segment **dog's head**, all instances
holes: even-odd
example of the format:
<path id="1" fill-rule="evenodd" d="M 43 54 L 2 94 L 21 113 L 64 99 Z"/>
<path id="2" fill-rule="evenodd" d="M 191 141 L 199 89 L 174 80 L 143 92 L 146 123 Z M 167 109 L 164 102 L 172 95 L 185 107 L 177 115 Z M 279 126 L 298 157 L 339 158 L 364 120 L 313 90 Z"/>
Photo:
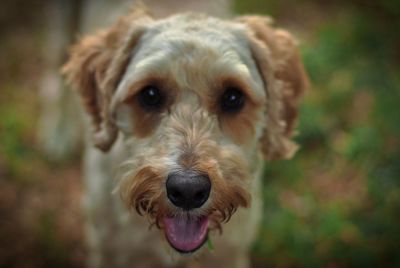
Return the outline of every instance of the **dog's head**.
<path id="1" fill-rule="evenodd" d="M 260 154 L 266 159 L 290 158 L 297 148 L 291 139 L 297 115 L 297 101 L 306 86 L 306 78 L 292 36 L 285 31 L 273 29 L 268 18 L 255 16 L 241 17 L 234 21 L 224 21 L 202 15 L 189 14 L 179 15 L 156 21 L 142 11 L 135 11 L 121 19 L 111 28 L 83 39 L 73 48 L 71 57 L 63 69 L 69 79 L 78 89 L 93 123 L 95 145 L 103 151 L 109 150 L 120 132 L 124 137 L 124 142 L 130 153 L 130 158 L 122 164 L 126 171 L 119 179 L 118 189 L 126 203 L 148 218 L 163 230 L 171 246 L 181 252 L 193 252 L 206 242 L 208 230 L 221 227 L 221 223 L 228 221 L 237 208 L 249 206 L 252 176 L 259 167 Z"/>

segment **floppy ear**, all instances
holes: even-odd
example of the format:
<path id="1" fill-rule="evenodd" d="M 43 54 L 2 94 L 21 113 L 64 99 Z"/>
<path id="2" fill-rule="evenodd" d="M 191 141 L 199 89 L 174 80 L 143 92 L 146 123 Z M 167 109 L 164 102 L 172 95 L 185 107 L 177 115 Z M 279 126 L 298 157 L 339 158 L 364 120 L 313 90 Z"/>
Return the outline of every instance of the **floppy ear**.
<path id="1" fill-rule="evenodd" d="M 69 83 L 76 87 L 82 99 L 86 111 L 91 117 L 93 128 L 93 138 L 95 146 L 104 151 L 108 151 L 117 138 L 118 130 L 114 123 L 109 109 L 111 98 L 117 87 L 119 82 L 124 74 L 131 58 L 135 45 L 137 44 L 147 25 L 152 21 L 146 12 L 140 9 L 131 10 L 131 13 L 119 19 L 114 25 L 107 29 L 90 36 L 85 37 L 72 47 L 69 60 L 63 67 L 62 71 L 66 76 Z"/>
<path id="2" fill-rule="evenodd" d="M 244 16 L 238 18 L 238 21 L 244 24 L 248 31 L 248 38 L 253 57 L 264 82 L 267 99 L 266 115 L 267 121 L 265 130 L 261 140 L 262 151 L 266 160 L 279 159 L 287 159 L 293 156 L 298 147 L 291 139 L 297 122 L 299 99 L 308 86 L 308 80 L 302 63 L 298 53 L 296 43 L 293 37 L 286 31 L 279 29 L 275 29 L 271 26 L 272 21 L 269 17 L 255 16 Z"/>

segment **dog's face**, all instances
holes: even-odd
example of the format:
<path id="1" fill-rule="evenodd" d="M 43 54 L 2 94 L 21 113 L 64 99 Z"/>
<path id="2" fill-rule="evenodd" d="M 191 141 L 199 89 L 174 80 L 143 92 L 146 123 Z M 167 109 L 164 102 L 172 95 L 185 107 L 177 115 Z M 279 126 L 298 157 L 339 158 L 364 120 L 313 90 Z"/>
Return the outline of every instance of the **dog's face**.
<path id="1" fill-rule="evenodd" d="M 162 20 L 155 21 L 142 12 L 133 12 L 106 31 L 82 40 L 73 50 L 71 58 L 64 69 L 71 81 L 77 85 L 94 125 L 94 142 L 100 149 L 108 151 L 119 132 L 124 136 L 124 143 L 131 156 L 122 165 L 125 171 L 120 177 L 117 189 L 128 205 L 163 229 L 166 237 L 171 246 L 180 252 L 192 252 L 201 247 L 206 240 L 209 229 L 222 228 L 221 223 L 228 221 L 237 208 L 250 206 L 252 178 L 259 166 L 261 152 L 267 159 L 286 158 L 292 155 L 296 147 L 290 140 L 296 116 L 297 100 L 306 85 L 306 79 L 292 39 L 287 32 L 272 29 L 263 17 L 243 17 L 233 22 L 220 20 L 198 15 L 179 15 Z"/>

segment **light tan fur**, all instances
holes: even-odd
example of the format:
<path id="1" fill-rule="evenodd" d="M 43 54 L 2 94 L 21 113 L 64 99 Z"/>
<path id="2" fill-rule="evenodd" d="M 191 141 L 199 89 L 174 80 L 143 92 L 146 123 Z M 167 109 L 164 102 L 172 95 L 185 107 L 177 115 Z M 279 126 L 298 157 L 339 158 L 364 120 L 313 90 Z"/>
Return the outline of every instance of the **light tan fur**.
<path id="1" fill-rule="evenodd" d="M 296 43 L 293 37 L 285 30 L 271 28 L 272 21 L 269 17 L 253 16 L 244 16 L 237 20 L 248 26 L 251 30 L 249 36 L 251 47 L 266 86 L 268 94 L 267 115 L 267 125 L 269 125 L 269 131 L 266 131 L 262 140 L 262 150 L 266 159 L 291 158 L 297 149 L 297 146 L 291 140 L 296 123 L 299 99 L 302 95 L 308 86 L 308 81 L 301 61 L 296 48 Z"/>
<path id="2" fill-rule="evenodd" d="M 195 261 L 212 266 L 231 263 L 231 267 L 244 267 L 249 265 L 247 254 L 250 245 L 255 239 L 262 211 L 260 190 L 261 186 L 262 154 L 266 160 L 292 157 L 297 147 L 291 139 L 296 124 L 298 100 L 307 86 L 307 79 L 297 52 L 295 41 L 287 31 L 274 29 L 268 18 L 259 16 L 241 17 L 234 21 L 225 21 L 198 14 L 183 14 L 156 21 L 145 12 L 135 10 L 107 30 L 81 40 L 71 51 L 71 58 L 63 69 L 68 78 L 77 88 L 92 119 L 94 127 L 94 144 L 103 151 L 108 151 L 119 136 L 119 145 L 113 149 L 113 155 L 123 155 L 115 190 L 125 202 L 128 208 L 133 208 L 140 215 L 146 216 L 150 224 L 163 229 L 161 218 L 183 213 L 169 202 L 166 195 L 165 184 L 168 174 L 173 171 L 191 169 L 208 175 L 212 185 L 210 197 L 201 207 L 190 212 L 194 215 L 206 215 L 211 219 L 210 234 L 216 242 L 216 250 L 210 253 L 206 250 L 201 251 Z M 137 93 L 147 85 L 156 85 L 167 98 L 166 104 L 161 111 L 146 111 L 137 100 Z M 230 87 L 240 88 L 245 97 L 245 104 L 240 112 L 231 114 L 221 111 L 219 100 L 225 89 Z M 190 263 L 194 258 L 177 256 L 175 263 Z M 142 232 L 143 226 L 135 222 L 138 231 Z M 151 246 L 160 247 L 159 240 Z M 148 232 L 157 232 L 156 227 Z"/>

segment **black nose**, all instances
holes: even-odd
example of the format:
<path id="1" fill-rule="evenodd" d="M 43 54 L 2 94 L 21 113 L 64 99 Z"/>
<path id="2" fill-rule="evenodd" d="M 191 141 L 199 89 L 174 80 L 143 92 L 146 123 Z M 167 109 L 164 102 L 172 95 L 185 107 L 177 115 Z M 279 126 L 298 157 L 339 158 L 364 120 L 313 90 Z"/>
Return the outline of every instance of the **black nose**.
<path id="1" fill-rule="evenodd" d="M 189 170 L 185 171 L 174 172 L 169 174 L 166 183 L 167 195 L 170 201 L 176 206 L 181 208 L 185 210 L 189 210 L 201 207 L 207 200 L 209 196 L 211 187 L 211 183 L 207 175 L 202 174 L 194 171 Z"/>

